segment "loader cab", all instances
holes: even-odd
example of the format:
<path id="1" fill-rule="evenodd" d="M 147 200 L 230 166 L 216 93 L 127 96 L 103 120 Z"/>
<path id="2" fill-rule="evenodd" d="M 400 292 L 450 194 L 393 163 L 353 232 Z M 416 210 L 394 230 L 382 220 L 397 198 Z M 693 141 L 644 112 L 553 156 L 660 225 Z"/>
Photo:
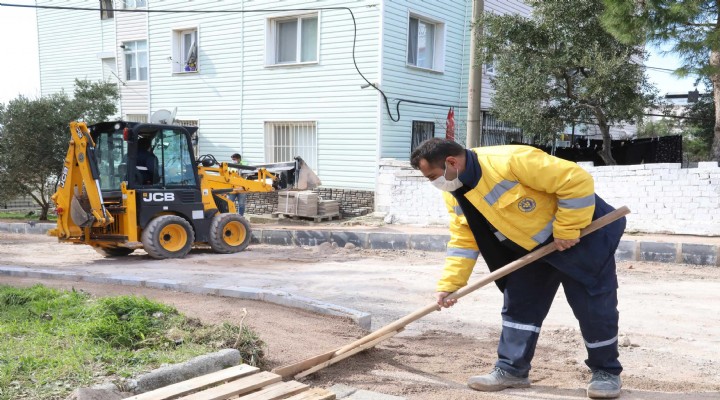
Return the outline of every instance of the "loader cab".
<path id="1" fill-rule="evenodd" d="M 188 128 L 180 126 L 128 122 L 119 121 L 100 123 L 89 127 L 94 142 L 100 177 L 100 184 L 102 193 L 120 191 L 120 183 L 125 181 L 129 189 L 176 189 L 199 188 L 197 172 L 194 155 L 192 136 L 198 128 Z"/>

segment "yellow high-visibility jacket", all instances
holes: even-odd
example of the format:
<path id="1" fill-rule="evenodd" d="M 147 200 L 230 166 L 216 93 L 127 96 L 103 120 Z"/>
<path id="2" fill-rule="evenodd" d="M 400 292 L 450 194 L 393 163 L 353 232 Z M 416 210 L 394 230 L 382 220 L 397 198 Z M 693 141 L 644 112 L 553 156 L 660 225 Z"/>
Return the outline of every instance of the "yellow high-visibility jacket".
<path id="1" fill-rule="evenodd" d="M 465 198 L 499 231 L 495 234 L 500 240 L 508 239 L 527 250 L 531 250 L 552 236 L 561 239 L 575 239 L 579 237 L 580 230 L 591 223 L 595 205 L 594 183 L 591 175 L 575 163 L 551 156 L 540 150 L 529 146 L 509 145 L 484 147 L 472 149 L 477 155 L 481 170 L 481 178 L 477 186 L 466 193 Z M 466 285 L 479 253 L 478 246 L 458 203 L 451 193 L 445 191 L 443 194 L 450 217 L 450 228 L 451 238 L 447 246 L 447 254 L 444 270 L 436 291 L 453 292 Z"/>

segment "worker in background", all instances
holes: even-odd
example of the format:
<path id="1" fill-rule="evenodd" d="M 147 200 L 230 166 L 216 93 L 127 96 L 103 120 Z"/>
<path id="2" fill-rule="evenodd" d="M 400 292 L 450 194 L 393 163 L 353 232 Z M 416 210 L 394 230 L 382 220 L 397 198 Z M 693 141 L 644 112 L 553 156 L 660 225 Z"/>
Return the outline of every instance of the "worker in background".
<path id="1" fill-rule="evenodd" d="M 469 377 L 468 385 L 477 391 L 493 391 L 530 386 L 529 373 L 541 327 L 560 284 L 579 324 L 588 356 L 586 363 L 592 372 L 586 395 L 591 398 L 615 398 L 620 395 L 622 366 L 618 360 L 618 342 L 617 279 L 614 254 L 626 225 L 624 217 L 579 240 L 580 230 L 596 219 L 612 211 L 612 207 L 595 194 L 592 176 L 576 164 L 549 155 L 532 147 L 519 145 L 482 147 L 469 150 L 452 141 L 434 137 L 422 143 L 411 155 L 411 164 L 442 191 L 450 217 L 451 238 L 448 244 L 444 270 L 434 295 L 440 307 L 451 307 L 457 300 L 445 298 L 466 284 L 480 253 L 492 272 L 547 243 L 554 243 L 557 251 L 504 277 L 496 283 L 503 293 L 502 328 L 495 367 L 489 374 Z"/>
<path id="2" fill-rule="evenodd" d="M 245 193 L 234 193 L 227 196 L 232 201 L 236 203 L 237 213 L 244 216 L 247 194 Z M 234 153 L 231 157 L 233 164 L 246 165 L 248 163 L 242 160 L 242 156 L 238 153 Z"/>

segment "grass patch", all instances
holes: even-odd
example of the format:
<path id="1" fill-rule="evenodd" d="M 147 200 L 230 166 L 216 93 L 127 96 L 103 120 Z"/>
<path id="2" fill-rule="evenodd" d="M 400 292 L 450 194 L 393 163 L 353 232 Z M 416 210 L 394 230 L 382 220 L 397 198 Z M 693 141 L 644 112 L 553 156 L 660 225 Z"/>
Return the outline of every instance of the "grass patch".
<path id="1" fill-rule="evenodd" d="M 29 211 L 0 211 L 0 220 L 10 220 L 33 221 L 39 221 L 39 211 Z M 52 222 L 57 221 L 57 215 L 49 213 L 46 220 L 40 222 Z"/>
<path id="2" fill-rule="evenodd" d="M 57 290 L 38 285 L 23 289 L 0 285 L 0 400 L 21 399 L 64 399 L 75 388 L 137 375 L 158 367 L 162 364 L 182 362 L 199 355 L 225 348 L 238 348 L 244 363 L 262 365 L 264 343 L 248 327 L 228 324 L 214 326 L 204 325 L 198 320 L 185 317 L 172 307 L 140 297 L 124 296 L 94 299 L 82 291 Z"/>

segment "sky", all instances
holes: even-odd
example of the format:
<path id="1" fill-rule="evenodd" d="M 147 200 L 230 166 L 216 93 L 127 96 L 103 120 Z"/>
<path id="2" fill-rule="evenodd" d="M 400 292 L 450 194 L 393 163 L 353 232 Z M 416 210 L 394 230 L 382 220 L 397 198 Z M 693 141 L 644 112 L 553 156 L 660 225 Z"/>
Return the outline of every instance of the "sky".
<path id="1" fill-rule="evenodd" d="M 35 11 L 29 8 L 0 7 L 0 71 L 0 103 L 5 103 L 21 94 L 32 98 L 40 96 L 39 63 L 38 59 Z M 659 89 L 661 94 L 670 93 L 683 93 L 694 89 L 694 78 L 680 79 L 668 71 L 647 70 L 650 79 Z M 671 55 L 661 56 L 659 49 L 651 48 L 649 58 L 645 65 L 670 69 L 680 66 L 679 61 Z M 3 0 L 3 2 L 21 4 L 34 4 L 34 0 Z M 702 84 L 698 90 L 703 91 Z"/>

